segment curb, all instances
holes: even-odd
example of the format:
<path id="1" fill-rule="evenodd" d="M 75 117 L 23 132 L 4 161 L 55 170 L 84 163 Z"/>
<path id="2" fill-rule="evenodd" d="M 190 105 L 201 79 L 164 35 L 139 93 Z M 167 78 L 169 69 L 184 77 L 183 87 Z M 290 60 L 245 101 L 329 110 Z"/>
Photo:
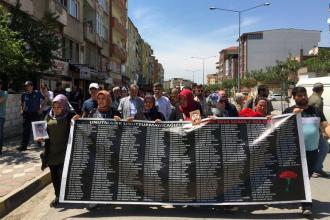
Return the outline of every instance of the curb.
<path id="1" fill-rule="evenodd" d="M 14 191 L 5 196 L 4 198 L 0 200 L 0 218 L 4 217 L 6 215 L 16 208 L 29 199 L 34 195 L 40 191 L 50 183 L 51 183 L 51 178 L 49 169 L 48 168 L 47 172 L 43 173 L 35 178 L 26 183 L 22 186 L 18 188 Z"/>

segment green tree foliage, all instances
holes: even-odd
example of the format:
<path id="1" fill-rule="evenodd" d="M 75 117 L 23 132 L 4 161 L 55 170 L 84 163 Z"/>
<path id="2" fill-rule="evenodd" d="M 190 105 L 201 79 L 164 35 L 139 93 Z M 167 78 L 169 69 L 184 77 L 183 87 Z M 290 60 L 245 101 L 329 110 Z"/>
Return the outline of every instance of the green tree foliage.
<path id="1" fill-rule="evenodd" d="M 281 82 L 281 85 L 285 88 L 289 81 L 289 76 L 298 74 L 297 73 L 297 72 L 301 65 L 296 61 L 294 60 L 288 60 L 286 61 L 277 61 L 275 66 L 270 67 L 266 67 L 265 70 L 258 70 L 252 71 L 247 74 L 247 79 L 248 79 L 246 83 L 250 83 L 256 85 L 257 83 L 258 82 L 263 83 L 271 81 Z M 255 80 L 253 83 L 253 79 Z"/>
<path id="2" fill-rule="evenodd" d="M 223 89 L 227 89 L 229 90 L 233 88 L 234 87 L 236 87 L 237 83 L 237 79 L 226 79 L 228 80 L 223 80 L 221 83 L 221 88 Z"/>
<path id="3" fill-rule="evenodd" d="M 28 63 L 20 63 L 18 71 L 13 74 L 11 78 L 17 78 L 18 81 L 21 82 L 27 79 L 37 79 L 42 76 L 45 72 L 49 72 L 53 66 L 53 59 L 56 57 L 54 52 L 60 50 L 60 40 L 55 33 L 58 32 L 57 27 L 58 27 L 57 18 L 53 13 L 46 12 L 41 21 L 38 21 L 26 13 L 20 10 L 21 6 L 19 0 L 14 8 L 11 11 L 11 19 L 10 28 L 14 31 L 18 33 L 18 37 L 26 43 L 23 52 L 25 58 L 32 61 Z"/>
<path id="4" fill-rule="evenodd" d="M 206 90 L 208 90 L 208 91 L 212 92 L 216 91 L 220 89 L 220 84 L 212 84 L 210 85 L 206 85 Z"/>
<path id="5" fill-rule="evenodd" d="M 240 82 L 241 86 L 251 88 L 251 87 L 255 87 L 257 84 L 257 80 L 251 77 L 247 77 L 249 78 L 243 78 Z"/>
<path id="6" fill-rule="evenodd" d="M 330 74 L 330 51 L 328 48 L 324 48 L 320 47 L 318 51 L 318 55 L 314 57 L 308 59 L 303 62 L 303 66 L 306 66 L 309 72 L 315 72 L 320 74 L 321 75 L 328 75 L 329 72 Z"/>
<path id="7" fill-rule="evenodd" d="M 25 44 L 23 40 L 19 39 L 18 33 L 13 31 L 9 27 L 9 22 L 10 14 L 6 12 L 2 6 L 0 6 L 0 63 L 0 75 L 2 79 L 6 80 L 9 74 L 13 72 L 17 71 L 19 65 L 23 63 L 24 64 L 29 64 L 30 62 L 29 60 L 24 58 L 23 49 Z"/>

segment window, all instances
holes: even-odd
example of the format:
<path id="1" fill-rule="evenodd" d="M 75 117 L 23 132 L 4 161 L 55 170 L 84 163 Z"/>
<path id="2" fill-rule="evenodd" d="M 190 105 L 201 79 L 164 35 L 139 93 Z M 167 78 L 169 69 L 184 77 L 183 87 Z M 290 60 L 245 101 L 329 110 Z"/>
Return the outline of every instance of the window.
<path id="1" fill-rule="evenodd" d="M 98 2 L 102 9 L 106 12 L 108 12 L 107 4 L 107 0 L 98 0 Z"/>
<path id="2" fill-rule="evenodd" d="M 77 0 L 69 0 L 69 14 L 74 17 L 78 19 L 79 17 L 78 18 L 79 9 L 78 5 Z"/>
<path id="3" fill-rule="evenodd" d="M 252 34 L 248 34 L 248 39 L 251 40 L 263 39 L 263 34 L 261 33 L 254 33 Z"/>
<path id="4" fill-rule="evenodd" d="M 69 41 L 69 58 L 72 62 L 73 56 L 73 43 L 70 39 Z"/>
<path id="5" fill-rule="evenodd" d="M 99 36 L 100 37 L 104 39 L 105 40 L 109 39 L 108 38 L 108 32 L 104 24 L 102 17 L 98 14 L 96 14 L 96 32 Z"/>
<path id="6" fill-rule="evenodd" d="M 96 32 L 100 37 L 101 35 L 101 30 L 103 25 L 101 24 L 103 23 L 102 20 L 101 16 L 97 13 L 96 16 Z"/>
<path id="7" fill-rule="evenodd" d="M 58 0 L 58 2 L 66 8 L 67 6 L 67 0 Z"/>

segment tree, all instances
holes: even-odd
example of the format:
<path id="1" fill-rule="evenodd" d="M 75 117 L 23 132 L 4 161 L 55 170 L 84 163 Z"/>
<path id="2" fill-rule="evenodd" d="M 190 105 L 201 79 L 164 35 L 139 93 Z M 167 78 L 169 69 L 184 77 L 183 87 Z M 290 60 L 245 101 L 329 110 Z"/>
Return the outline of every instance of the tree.
<path id="1" fill-rule="evenodd" d="M 18 69 L 19 65 L 23 63 L 25 64 L 29 64 L 30 60 L 24 58 L 23 49 L 25 44 L 23 40 L 19 39 L 17 32 L 12 31 L 9 27 L 9 22 L 10 14 L 6 12 L 2 6 L 0 6 L 0 63 L 0 75 L 2 79 L 6 81 L 10 73 L 14 72 Z"/>
<path id="2" fill-rule="evenodd" d="M 327 76 L 330 71 L 330 50 L 326 48 L 320 48 L 319 47 L 317 56 L 313 57 L 308 59 L 303 62 L 303 66 L 306 66 L 309 72 L 315 72 L 325 76 L 326 74 Z"/>
<path id="3" fill-rule="evenodd" d="M 249 78 L 243 78 L 240 82 L 241 86 L 251 88 L 251 87 L 255 87 L 257 84 L 257 80 L 256 80 L 253 78 L 251 77 L 247 77 Z"/>
<path id="4" fill-rule="evenodd" d="M 55 33 L 58 32 L 58 28 L 57 17 L 53 13 L 47 12 L 45 14 L 41 21 L 36 20 L 25 12 L 20 9 L 21 5 L 19 0 L 18 0 L 14 8 L 12 8 L 11 13 L 12 14 L 11 19 L 10 28 L 14 31 L 18 33 L 18 37 L 26 43 L 23 52 L 25 58 L 32 61 L 28 63 L 21 63 L 18 70 L 12 75 L 12 78 L 18 78 L 18 81 L 21 82 L 27 79 L 37 79 L 47 72 L 52 69 L 53 65 L 53 59 L 56 58 L 54 53 L 60 49 L 60 40 Z"/>

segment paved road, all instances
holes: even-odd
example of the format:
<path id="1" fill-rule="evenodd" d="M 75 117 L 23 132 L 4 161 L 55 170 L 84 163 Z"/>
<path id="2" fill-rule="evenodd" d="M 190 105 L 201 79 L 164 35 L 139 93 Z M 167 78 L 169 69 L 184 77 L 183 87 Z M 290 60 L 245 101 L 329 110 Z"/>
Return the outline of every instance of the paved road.
<path id="1" fill-rule="evenodd" d="M 36 195 L 4 218 L 3 220 L 11 220 L 22 219 L 26 220 L 79 219 L 122 219 L 128 220 L 143 219 L 168 219 L 172 220 L 179 219 L 189 219 L 196 220 L 209 218 L 212 219 L 303 219 L 297 204 L 290 205 L 288 210 L 288 206 L 279 208 L 270 207 L 266 209 L 256 207 L 255 211 L 251 210 L 228 211 L 224 211 L 205 208 L 173 208 L 169 206 L 165 207 L 128 206 L 102 206 L 93 211 L 89 211 L 82 206 L 76 205 L 63 205 L 57 208 L 50 208 L 49 205 L 53 198 L 53 189 L 51 185 L 49 186 Z M 330 179 L 320 178 L 312 178 L 311 183 L 313 202 L 313 210 L 315 219 L 330 219 Z M 325 164 L 325 170 L 330 171 L 330 156 L 329 154 Z"/>

